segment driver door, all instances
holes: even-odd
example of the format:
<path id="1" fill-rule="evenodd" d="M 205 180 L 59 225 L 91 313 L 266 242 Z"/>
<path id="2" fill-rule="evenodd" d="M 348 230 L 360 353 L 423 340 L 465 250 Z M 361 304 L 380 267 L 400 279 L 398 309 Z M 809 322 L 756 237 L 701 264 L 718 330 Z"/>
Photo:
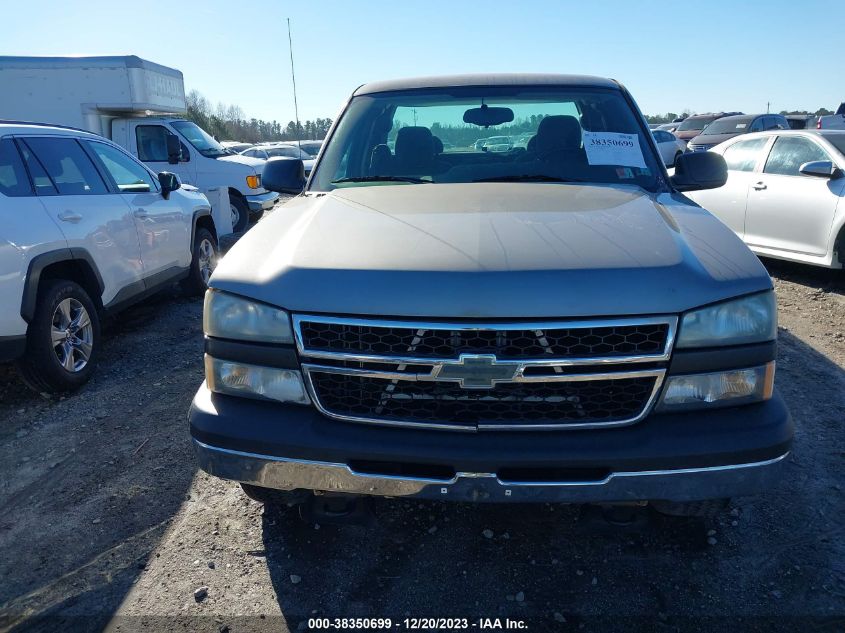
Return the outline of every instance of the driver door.
<path id="1" fill-rule="evenodd" d="M 184 142 L 181 143 L 182 160 L 175 164 L 169 163 L 167 149 L 167 136 L 176 133 L 164 125 L 145 123 L 141 120 L 131 122 L 130 137 L 135 139 L 135 149 L 133 153 L 156 173 L 167 171 L 175 173 L 179 176 L 183 183 L 191 184 L 197 186 L 196 162 Z"/>

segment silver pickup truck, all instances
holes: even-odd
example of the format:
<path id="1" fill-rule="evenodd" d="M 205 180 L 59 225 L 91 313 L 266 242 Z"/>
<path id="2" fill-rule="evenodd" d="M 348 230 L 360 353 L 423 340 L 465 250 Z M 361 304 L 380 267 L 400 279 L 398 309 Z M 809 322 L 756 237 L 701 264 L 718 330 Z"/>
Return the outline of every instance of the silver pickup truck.
<path id="1" fill-rule="evenodd" d="M 625 87 L 607 78 L 554 75 L 473 75 L 371 83 L 354 90 L 306 184 L 300 160 L 269 161 L 262 180 L 270 190 L 300 193 L 243 237 L 219 263 L 205 298 L 205 379 L 190 408 L 190 429 L 200 466 L 210 474 L 240 482 L 252 498 L 300 500 L 318 495 L 373 495 L 466 501 L 650 504 L 664 513 L 690 515 L 713 511 L 731 496 L 758 493 L 772 485 L 792 444 L 793 426 L 785 404 L 774 390 L 777 323 L 772 282 L 761 264 L 733 232 L 681 192 L 722 186 L 727 176 L 723 158 L 711 152 L 683 155 L 670 179 L 643 117 Z M 526 144 L 491 153 L 476 141 L 493 136 L 531 136 Z"/>

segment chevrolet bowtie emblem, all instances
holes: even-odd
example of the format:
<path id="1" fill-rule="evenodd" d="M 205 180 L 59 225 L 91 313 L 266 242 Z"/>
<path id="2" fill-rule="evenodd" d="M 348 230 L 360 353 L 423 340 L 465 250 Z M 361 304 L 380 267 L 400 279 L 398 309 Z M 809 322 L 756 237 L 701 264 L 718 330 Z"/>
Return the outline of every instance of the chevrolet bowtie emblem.
<path id="1" fill-rule="evenodd" d="M 461 355 L 458 362 L 440 365 L 434 375 L 435 380 L 444 381 L 458 382 L 461 388 L 472 389 L 488 389 L 494 387 L 495 383 L 513 381 L 519 365 L 511 363 L 499 363 L 494 355 Z"/>

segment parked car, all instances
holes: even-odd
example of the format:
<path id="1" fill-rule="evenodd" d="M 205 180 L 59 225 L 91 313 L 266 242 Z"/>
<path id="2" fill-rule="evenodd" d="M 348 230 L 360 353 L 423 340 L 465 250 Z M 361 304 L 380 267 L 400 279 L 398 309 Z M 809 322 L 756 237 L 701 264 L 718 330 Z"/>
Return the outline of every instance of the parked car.
<path id="1" fill-rule="evenodd" d="M 652 135 L 656 143 L 663 162 L 667 167 L 673 167 L 678 159 L 685 151 L 686 147 L 686 143 L 677 138 L 670 132 L 663 130 L 652 130 Z"/>
<path id="2" fill-rule="evenodd" d="M 0 57 L 0 119 L 31 121 L 76 127 L 107 137 L 146 164 L 156 173 L 165 170 L 176 173 L 183 182 L 196 186 L 204 193 L 219 189 L 228 190 L 231 224 L 234 231 L 243 231 L 247 226 L 251 215 L 255 218 L 274 205 L 279 195 L 261 187 L 260 178 L 265 162 L 240 156 L 223 148 L 213 137 L 193 122 L 172 113 L 187 113 L 183 76 L 180 71 L 129 55 L 98 57 Z"/>
<path id="3" fill-rule="evenodd" d="M 710 151 L 723 155 L 728 166 L 729 177 L 726 185 L 718 189 L 691 193 L 690 197 L 713 213 L 737 234 L 756 254 L 831 268 L 842 268 L 845 261 L 845 176 L 845 131 L 808 131 L 778 131 L 745 135 L 715 147 Z"/>
<path id="4" fill-rule="evenodd" d="M 310 155 L 311 157 L 316 159 L 323 144 L 323 140 L 303 140 L 298 143 L 299 147 Z M 296 142 L 290 144 L 296 145 Z"/>
<path id="5" fill-rule="evenodd" d="M 483 151 L 483 147 L 484 147 L 488 140 L 487 138 L 481 138 L 483 139 L 479 139 L 474 143 L 473 147 L 474 151 Z"/>
<path id="6" fill-rule="evenodd" d="M 817 116 L 813 115 L 801 114 L 803 115 L 785 115 L 790 129 L 815 129 L 816 127 Z"/>
<path id="7" fill-rule="evenodd" d="M 240 152 L 253 146 L 251 143 L 246 143 L 234 141 L 221 141 L 220 145 L 226 149 L 236 153 L 240 153 Z"/>
<path id="8" fill-rule="evenodd" d="M 835 114 L 822 116 L 818 117 L 816 124 L 816 129 L 845 129 L 845 101 L 836 110 Z"/>
<path id="9" fill-rule="evenodd" d="M 119 146 L 99 136 L 78 130 L 51 126 L 0 122 L 0 216 L 3 228 L 0 234 L 0 362 L 17 361 L 23 379 L 39 392 L 61 392 L 78 388 L 92 376 L 101 349 L 100 326 L 102 317 L 114 313 L 178 280 L 189 292 L 203 293 L 217 260 L 216 232 L 207 198 L 194 187 L 180 185 L 177 175 L 164 171 L 157 175 Z"/>
<path id="10" fill-rule="evenodd" d="M 492 152 L 507 152 L 513 148 L 513 144 L 511 138 L 508 136 L 495 136 L 487 139 L 482 148 L 483 151 Z"/>
<path id="11" fill-rule="evenodd" d="M 783 115 L 777 114 L 758 114 L 756 115 L 737 115 L 722 117 L 707 125 L 701 133 L 689 141 L 687 145 L 687 151 L 705 151 L 733 137 L 753 132 L 773 130 L 785 130 L 790 129 L 789 123 Z"/>
<path id="12" fill-rule="evenodd" d="M 294 144 L 282 143 L 275 144 L 265 144 L 253 146 L 248 149 L 243 151 L 241 155 L 267 160 L 271 158 L 293 158 L 302 160 L 306 175 L 309 175 L 315 162 L 315 158 L 303 149 L 301 149 Z"/>
<path id="13" fill-rule="evenodd" d="M 741 114 L 740 112 L 723 112 L 719 113 L 712 113 L 691 115 L 679 123 L 674 133 L 676 137 L 684 141 L 688 142 L 700 134 L 706 126 L 716 120 L 726 116 Z"/>
<path id="14" fill-rule="evenodd" d="M 666 131 L 674 134 L 681 122 L 672 122 L 670 123 L 666 123 L 658 125 L 655 129 L 660 130 Z"/>
<path id="15" fill-rule="evenodd" d="M 615 81 L 593 77 L 497 74 L 398 80 L 361 86 L 354 91 L 303 192 L 234 245 L 213 275 L 204 308 L 206 381 L 200 386 L 190 410 L 190 430 L 200 467 L 210 474 L 242 482 L 248 495 L 267 502 L 312 499 L 311 492 L 502 502 L 649 503 L 666 513 L 694 514 L 722 507 L 724 498 L 758 492 L 772 485 L 790 448 L 793 427 L 782 399 L 773 389 L 776 352 L 776 307 L 771 280 L 758 259 L 723 223 L 678 193 L 721 186 L 727 177 L 722 157 L 708 152 L 682 155 L 669 179 L 644 120 L 625 88 Z M 388 129 L 424 110 L 427 123 L 442 129 L 470 124 L 493 131 L 520 116 L 538 115 L 533 146 L 515 160 L 504 154 L 436 154 L 429 126 L 399 128 L 394 152 L 386 146 Z M 296 160 L 269 161 L 263 181 L 275 191 L 302 192 L 303 170 Z M 544 116 L 549 110 L 583 114 Z"/>

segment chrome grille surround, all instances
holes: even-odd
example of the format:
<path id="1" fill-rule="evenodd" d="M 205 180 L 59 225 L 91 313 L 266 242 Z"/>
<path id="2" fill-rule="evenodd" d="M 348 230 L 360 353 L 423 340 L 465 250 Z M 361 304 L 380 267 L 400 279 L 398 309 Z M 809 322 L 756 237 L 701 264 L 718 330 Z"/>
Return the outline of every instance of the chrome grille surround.
<path id="1" fill-rule="evenodd" d="M 626 426 L 644 419 L 651 410 L 661 389 L 677 331 L 677 317 L 671 316 L 580 320 L 485 322 L 459 321 L 412 321 L 296 314 L 293 318 L 294 334 L 307 389 L 318 410 L 328 417 L 340 420 L 382 425 L 464 431 L 489 430 L 555 430 Z M 385 419 L 376 415 L 339 413 L 324 406 L 312 375 L 321 373 L 363 377 L 385 381 L 385 393 L 389 395 L 399 380 L 426 383 L 459 383 L 468 393 L 486 390 L 495 399 L 495 385 L 527 383 L 576 383 L 588 381 L 654 378 L 653 388 L 639 413 L 632 417 L 607 421 L 560 422 L 548 421 L 533 423 L 460 424 L 409 420 Z M 412 345 L 406 354 L 373 354 L 310 348 L 303 336 L 303 326 L 306 322 L 332 325 L 407 329 L 417 332 L 417 339 L 432 330 L 464 333 L 485 332 L 533 331 L 541 341 L 545 330 L 574 330 L 595 328 L 662 325 L 667 328 L 660 352 L 644 354 L 561 357 L 552 356 L 512 359 L 501 359 L 489 354 L 460 354 L 456 357 L 416 356 Z M 502 377 L 490 379 L 490 385 L 465 386 L 460 379 L 445 376 L 455 368 L 466 367 L 467 359 L 488 359 L 492 366 L 502 369 Z"/>

